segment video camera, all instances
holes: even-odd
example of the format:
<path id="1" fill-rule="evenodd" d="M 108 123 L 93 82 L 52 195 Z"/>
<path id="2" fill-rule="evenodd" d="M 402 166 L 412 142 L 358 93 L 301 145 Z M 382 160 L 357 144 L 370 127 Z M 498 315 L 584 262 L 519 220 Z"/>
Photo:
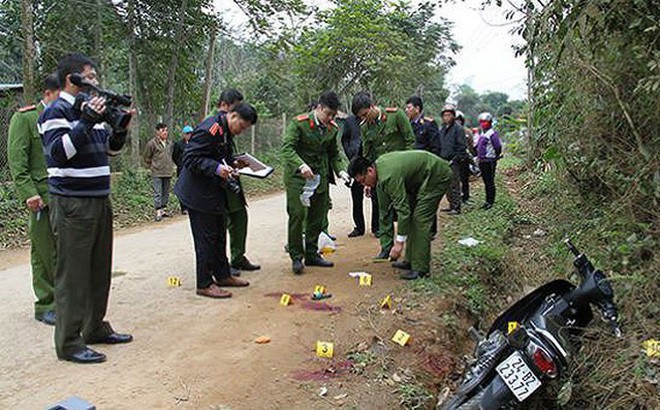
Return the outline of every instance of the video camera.
<path id="1" fill-rule="evenodd" d="M 130 107 L 132 103 L 132 97 L 126 94 L 120 95 L 108 90 L 101 89 L 87 81 L 83 76 L 78 73 L 72 73 L 70 77 L 71 82 L 75 85 L 86 90 L 91 90 L 97 95 L 106 99 L 106 109 L 102 116 L 102 120 L 111 126 L 113 130 L 118 131 L 126 129 L 133 115 L 121 107 Z M 82 103 L 92 99 L 91 95 L 86 93 L 81 92 L 76 97 L 74 108 L 81 109 Z"/>

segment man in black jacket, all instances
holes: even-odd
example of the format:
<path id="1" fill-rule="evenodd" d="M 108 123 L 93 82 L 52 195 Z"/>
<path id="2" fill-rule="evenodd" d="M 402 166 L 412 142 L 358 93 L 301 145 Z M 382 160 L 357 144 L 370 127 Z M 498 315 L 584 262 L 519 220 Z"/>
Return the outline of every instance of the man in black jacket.
<path id="1" fill-rule="evenodd" d="M 452 171 L 452 177 L 449 190 L 447 194 L 450 207 L 442 210 L 447 212 L 451 215 L 456 215 L 460 214 L 462 200 L 461 196 L 460 177 L 460 165 L 466 156 L 466 139 L 463 127 L 455 122 L 456 110 L 454 106 L 449 104 L 444 106 L 441 113 L 444 125 L 440 131 L 439 135 L 440 147 L 440 157 L 449 161 Z"/>
<path id="2" fill-rule="evenodd" d="M 196 127 L 183 155 L 183 168 L 174 190 L 182 203 L 188 210 L 196 255 L 197 295 L 214 298 L 229 298 L 232 294 L 220 287 L 241 287 L 248 286 L 249 282 L 231 276 L 229 263 L 226 253 L 226 220 L 227 206 L 226 189 L 235 189 L 238 185 L 234 179 L 235 171 L 229 164 L 235 165 L 231 153 L 232 137 L 242 133 L 258 121 L 255 108 L 245 102 L 237 105 L 228 113 L 218 113 L 209 117 Z"/>
<path id="3" fill-rule="evenodd" d="M 341 142 L 344 152 L 349 161 L 358 156 L 362 156 L 362 141 L 360 133 L 360 120 L 354 115 L 350 115 L 345 118 L 336 120 L 342 129 Z M 365 222 L 363 209 L 364 187 L 354 181 L 350 184 L 352 203 L 352 216 L 354 223 L 354 228 L 348 235 L 348 237 L 356 237 L 364 235 L 365 231 Z M 378 214 L 377 205 L 374 205 L 373 196 L 372 199 L 371 231 L 376 236 L 378 232 Z"/>

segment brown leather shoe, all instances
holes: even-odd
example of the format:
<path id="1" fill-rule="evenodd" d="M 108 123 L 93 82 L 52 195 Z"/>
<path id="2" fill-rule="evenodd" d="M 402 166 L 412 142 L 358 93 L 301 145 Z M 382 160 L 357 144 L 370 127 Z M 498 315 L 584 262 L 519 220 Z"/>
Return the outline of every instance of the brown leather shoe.
<path id="1" fill-rule="evenodd" d="M 232 276 L 229 277 L 215 283 L 219 286 L 228 287 L 244 287 L 249 286 L 249 282 L 245 280 Z"/>
<path id="2" fill-rule="evenodd" d="M 232 296 L 231 292 L 225 290 L 221 288 L 215 284 L 211 284 L 209 287 L 201 289 L 197 289 L 196 294 L 202 296 L 213 298 L 228 298 Z"/>

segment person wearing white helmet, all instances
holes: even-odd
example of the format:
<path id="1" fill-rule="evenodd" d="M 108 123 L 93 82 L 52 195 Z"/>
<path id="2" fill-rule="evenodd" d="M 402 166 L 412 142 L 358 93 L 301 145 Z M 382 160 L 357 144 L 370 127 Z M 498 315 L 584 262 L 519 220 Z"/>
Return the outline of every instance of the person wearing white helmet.
<path id="1" fill-rule="evenodd" d="M 477 157 L 486 191 L 486 200 L 481 209 L 490 209 L 494 205 L 496 192 L 495 181 L 495 172 L 497 161 L 501 156 L 502 146 L 497 132 L 493 128 L 493 116 L 488 111 L 480 114 L 478 118 L 480 127 L 482 131 L 478 137 L 477 146 Z"/>

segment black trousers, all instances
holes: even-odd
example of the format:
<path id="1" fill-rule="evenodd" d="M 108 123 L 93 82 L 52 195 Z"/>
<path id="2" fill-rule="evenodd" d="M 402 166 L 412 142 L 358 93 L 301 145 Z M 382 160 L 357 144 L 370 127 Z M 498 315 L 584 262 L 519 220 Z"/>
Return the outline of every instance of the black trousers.
<path id="1" fill-rule="evenodd" d="M 67 197 L 52 194 L 51 199 L 51 224 L 54 232 L 57 250 L 55 285 L 55 299 L 57 316 L 54 335 L 57 356 L 63 358 L 86 347 L 86 341 L 104 338 L 114 331 L 109 323 L 103 320 L 106 313 L 111 281 L 111 274 L 113 243 L 113 224 L 111 203 L 109 197 Z"/>
<path id="2" fill-rule="evenodd" d="M 482 161 L 478 164 L 481 171 L 483 181 L 485 186 L 486 196 L 486 203 L 493 205 L 495 201 L 496 190 L 495 183 L 495 177 L 496 161 L 488 162 Z"/>
<path id="3" fill-rule="evenodd" d="M 230 277 L 230 273 L 229 262 L 226 253 L 226 215 L 222 214 L 211 214 L 188 209 L 195 250 L 196 262 L 197 290 L 206 288 L 212 284 L 214 280 L 221 281 Z"/>
<path id="4" fill-rule="evenodd" d="M 469 176 L 470 178 L 470 165 L 471 159 L 467 158 L 460 162 L 460 174 L 462 197 L 462 201 L 468 201 L 470 197 Z"/>
<path id="5" fill-rule="evenodd" d="M 355 227 L 359 232 L 365 232 L 365 222 L 363 210 L 364 194 L 364 187 L 360 184 L 354 181 L 351 186 L 352 208 L 352 215 Z M 378 213 L 378 206 L 376 194 L 374 188 L 371 199 L 372 205 L 371 230 L 375 235 L 378 231 L 379 226 Z"/>

